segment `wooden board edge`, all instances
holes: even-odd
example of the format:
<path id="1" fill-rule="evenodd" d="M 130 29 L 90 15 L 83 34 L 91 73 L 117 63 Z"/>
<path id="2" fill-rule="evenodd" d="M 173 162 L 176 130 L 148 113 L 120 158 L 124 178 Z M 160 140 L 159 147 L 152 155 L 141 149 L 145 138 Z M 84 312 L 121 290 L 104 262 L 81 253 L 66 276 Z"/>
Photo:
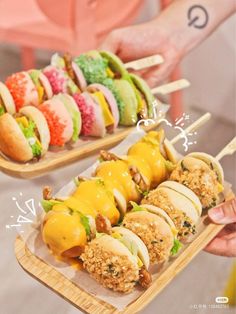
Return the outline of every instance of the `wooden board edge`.
<path id="1" fill-rule="evenodd" d="M 49 160 L 42 160 L 41 162 L 32 164 L 33 163 L 25 164 L 17 163 L 13 161 L 8 160 L 1 156 L 0 157 L 0 170 L 10 176 L 19 178 L 24 179 L 30 179 L 38 177 L 46 174 L 54 170 L 71 164 L 77 161 L 87 157 L 91 156 L 101 149 L 107 149 L 119 143 L 133 131 L 135 130 L 135 127 L 131 127 L 123 130 L 116 134 L 108 135 L 104 138 L 92 141 L 82 147 L 77 147 L 66 152 L 67 156 L 63 155 L 59 157 Z M 144 127 L 144 131 L 149 131 L 154 129 L 158 127 L 159 123 L 157 123 Z"/>
<path id="2" fill-rule="evenodd" d="M 119 311 L 107 303 L 95 298 L 87 293 L 71 282 L 64 275 L 53 269 L 54 274 L 59 274 L 71 283 L 72 286 L 78 291 L 78 295 L 84 294 L 87 297 L 92 297 L 97 307 L 103 307 L 103 313 L 116 314 L 132 314 L 142 310 L 167 286 L 176 275 L 180 273 L 191 260 L 215 237 L 225 225 L 218 225 L 209 223 L 202 233 L 191 243 L 189 245 L 163 273 L 152 283 L 151 287 L 147 290 L 136 300 L 129 305 L 123 310 Z M 48 265 L 30 252 L 21 238 L 17 236 L 15 243 L 15 252 L 16 258 L 21 267 L 31 276 L 56 293 L 64 299 L 85 313 L 96 313 L 94 312 L 87 312 L 82 303 L 84 302 L 80 298 L 75 302 L 65 295 L 62 288 L 54 289 L 45 279 L 45 281 L 32 271 L 32 260 L 31 261 L 31 271 L 27 266 L 29 259 L 33 259 L 39 260 L 50 268 L 50 265 Z"/>
<path id="3" fill-rule="evenodd" d="M 195 240 L 195 241 L 189 244 L 189 245 L 176 259 L 153 283 L 148 290 L 147 290 L 136 300 L 125 309 L 121 314 L 132 314 L 142 310 L 171 282 L 174 277 L 181 272 L 198 253 L 224 228 L 224 225 L 217 225 L 210 223 L 205 229 Z"/>
<path id="4" fill-rule="evenodd" d="M 62 274 L 55 269 L 51 268 L 51 266 L 47 264 L 42 260 L 36 256 L 32 254 L 21 237 L 17 235 L 15 242 L 14 250 L 17 261 L 24 271 L 32 277 L 51 290 L 84 313 L 90 314 L 89 307 L 94 306 L 92 313 L 103 314 L 118 314 L 119 312 L 116 308 L 102 300 L 96 298 L 80 288 L 72 282 Z M 44 264 L 44 266 L 50 273 L 51 279 L 55 277 L 59 274 L 61 278 L 68 282 L 70 287 L 66 284 L 57 288 L 57 290 L 46 280 L 46 276 L 38 275 L 42 272 L 37 272 L 38 268 L 37 263 L 39 261 Z M 72 289 L 76 289 L 76 296 L 73 301 L 68 294 Z M 33 271 L 33 266 L 35 266 L 37 270 Z M 92 298 L 92 300 L 88 300 L 88 298 Z"/>

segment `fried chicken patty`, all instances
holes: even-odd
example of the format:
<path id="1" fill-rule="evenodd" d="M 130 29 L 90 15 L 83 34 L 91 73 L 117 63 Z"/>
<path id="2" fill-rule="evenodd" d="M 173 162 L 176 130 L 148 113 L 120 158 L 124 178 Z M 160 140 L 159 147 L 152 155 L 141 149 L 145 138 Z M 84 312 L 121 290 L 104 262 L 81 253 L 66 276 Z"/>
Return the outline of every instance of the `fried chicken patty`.
<path id="1" fill-rule="evenodd" d="M 161 263 L 165 261 L 169 258 L 171 249 L 173 245 L 174 238 L 171 230 L 168 224 L 161 218 L 158 215 L 143 211 L 139 212 L 127 213 L 123 221 L 123 226 L 132 231 L 141 238 L 141 239 L 145 244 L 148 250 L 149 255 L 151 263 Z"/>
<path id="2" fill-rule="evenodd" d="M 181 161 L 173 171 L 170 177 L 170 180 L 176 181 L 183 184 L 194 192 L 199 198 L 202 205 L 204 209 L 207 209 L 216 206 L 218 199 L 219 190 L 218 185 L 217 174 L 206 165 L 204 168 L 201 164 L 196 163 L 193 165 L 187 161 L 191 158 L 189 157 Z"/>
<path id="3" fill-rule="evenodd" d="M 85 252 L 80 256 L 83 261 L 83 266 L 90 274 L 96 280 L 105 287 L 112 289 L 115 291 L 124 292 L 126 293 L 131 292 L 135 285 L 139 279 L 139 269 L 138 265 L 135 266 L 126 255 L 119 255 L 118 253 L 114 254 L 109 250 L 103 247 L 96 241 L 91 241 L 85 248 Z"/>
<path id="4" fill-rule="evenodd" d="M 168 196 L 164 191 L 157 188 L 157 189 L 154 190 L 148 193 L 148 195 L 143 199 L 141 203 L 143 204 L 147 204 L 156 206 L 164 210 L 169 216 L 172 220 L 176 227 L 178 231 L 178 238 L 182 241 L 186 240 L 190 235 L 195 234 L 196 230 L 195 224 L 193 222 L 191 218 L 187 217 L 187 216 L 184 212 L 179 209 L 175 208 L 171 201 L 169 200 Z"/>

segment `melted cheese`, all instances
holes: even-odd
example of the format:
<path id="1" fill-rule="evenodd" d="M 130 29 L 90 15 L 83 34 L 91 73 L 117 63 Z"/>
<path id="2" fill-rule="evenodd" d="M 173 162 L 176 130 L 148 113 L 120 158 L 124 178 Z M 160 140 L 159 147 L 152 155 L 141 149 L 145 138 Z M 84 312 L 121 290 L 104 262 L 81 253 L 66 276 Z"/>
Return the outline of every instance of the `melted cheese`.
<path id="1" fill-rule="evenodd" d="M 78 199 L 88 204 L 96 211 L 110 220 L 111 224 L 115 224 L 119 221 L 120 214 L 118 210 L 115 205 L 115 201 L 112 193 L 106 189 L 102 183 L 98 180 L 88 180 L 81 183 L 74 193 L 73 196 Z"/>
<path id="2" fill-rule="evenodd" d="M 106 68 L 106 72 L 108 76 L 108 77 L 113 78 L 114 78 L 115 74 L 114 73 L 111 69 L 112 68 L 108 67 Z"/>
<path id="3" fill-rule="evenodd" d="M 71 215 L 64 212 L 56 212 L 49 216 L 43 228 L 42 232 L 43 240 L 48 246 L 55 254 L 60 255 L 65 251 L 78 246 L 80 247 L 85 245 L 87 241 L 85 229 L 80 222 L 80 218 L 79 215 Z"/>
<path id="4" fill-rule="evenodd" d="M 101 163 L 97 169 L 96 174 L 96 176 L 103 178 L 105 182 L 109 187 L 109 188 L 116 189 L 123 195 L 127 202 L 132 201 L 137 201 L 137 193 L 135 184 L 129 172 L 128 165 L 123 161 L 118 160 L 116 161 L 110 161 Z"/>
<path id="5" fill-rule="evenodd" d="M 165 180 L 167 176 L 167 172 L 165 164 L 165 160 L 163 156 L 161 154 L 159 148 L 144 142 L 139 142 L 133 145 L 132 145 L 128 151 L 128 156 L 139 156 L 144 162 L 148 164 L 151 170 L 152 176 L 152 184 L 156 186 L 158 184 Z"/>
<path id="6" fill-rule="evenodd" d="M 104 120 L 105 124 L 106 127 L 110 125 L 114 124 L 114 119 L 109 108 L 109 106 L 105 99 L 105 98 L 102 92 L 98 91 L 93 93 L 98 100 L 100 107 L 101 107 Z"/>
<path id="7" fill-rule="evenodd" d="M 82 201 L 82 199 L 71 196 L 66 200 L 62 203 L 66 206 L 75 211 L 77 211 L 83 214 L 84 215 L 89 215 L 95 218 L 97 215 L 97 211 L 91 206 L 89 202 Z"/>
<path id="8" fill-rule="evenodd" d="M 22 124 L 26 129 L 29 125 L 28 119 L 24 116 L 20 117 L 17 117 L 16 120 L 17 122 Z"/>

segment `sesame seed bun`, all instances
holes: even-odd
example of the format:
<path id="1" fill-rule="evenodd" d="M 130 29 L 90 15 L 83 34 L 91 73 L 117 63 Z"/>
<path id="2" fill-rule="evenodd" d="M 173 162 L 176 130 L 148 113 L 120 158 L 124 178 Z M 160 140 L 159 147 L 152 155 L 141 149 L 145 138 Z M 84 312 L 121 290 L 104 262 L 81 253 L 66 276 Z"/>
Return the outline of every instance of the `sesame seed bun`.
<path id="1" fill-rule="evenodd" d="M 210 168 L 211 169 L 217 174 L 218 181 L 222 184 L 224 183 L 224 172 L 222 167 L 220 163 L 212 156 L 208 154 L 200 152 L 194 152 L 187 155 L 190 156 L 200 160 L 206 163 Z"/>
<path id="2" fill-rule="evenodd" d="M 8 113 L 6 113 L 0 117 L 0 150 L 8 157 L 16 161 L 25 162 L 31 160 L 33 157 L 32 149 L 31 148 L 23 133 L 15 119 Z"/>
<path id="3" fill-rule="evenodd" d="M 174 181 L 165 181 L 158 186 L 161 187 L 165 187 L 173 190 L 179 193 L 190 200 L 193 204 L 197 211 L 199 216 L 201 216 L 202 210 L 202 206 L 200 201 L 198 197 L 193 191 L 182 184 L 179 183 Z"/>

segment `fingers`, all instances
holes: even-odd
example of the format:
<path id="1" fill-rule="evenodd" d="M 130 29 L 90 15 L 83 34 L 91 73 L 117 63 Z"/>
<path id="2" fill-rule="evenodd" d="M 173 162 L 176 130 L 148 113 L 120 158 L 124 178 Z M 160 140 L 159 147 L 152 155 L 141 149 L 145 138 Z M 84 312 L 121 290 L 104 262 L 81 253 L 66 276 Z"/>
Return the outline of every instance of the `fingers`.
<path id="1" fill-rule="evenodd" d="M 234 198 L 216 207 L 209 210 L 208 213 L 208 214 L 210 218 L 214 223 L 221 224 L 228 224 L 236 222 L 236 198 Z"/>
<path id="2" fill-rule="evenodd" d="M 116 54 L 118 54 L 118 50 L 121 43 L 120 36 L 119 37 L 119 33 L 120 32 L 114 31 L 107 36 L 101 45 L 100 44 L 99 50 L 107 50 Z"/>
<path id="3" fill-rule="evenodd" d="M 204 250 L 209 253 L 216 255 L 231 257 L 236 257 L 236 237 L 235 232 L 233 236 L 232 234 L 229 238 L 230 239 L 223 238 L 219 238 L 217 237 L 210 242 L 206 247 Z"/>

